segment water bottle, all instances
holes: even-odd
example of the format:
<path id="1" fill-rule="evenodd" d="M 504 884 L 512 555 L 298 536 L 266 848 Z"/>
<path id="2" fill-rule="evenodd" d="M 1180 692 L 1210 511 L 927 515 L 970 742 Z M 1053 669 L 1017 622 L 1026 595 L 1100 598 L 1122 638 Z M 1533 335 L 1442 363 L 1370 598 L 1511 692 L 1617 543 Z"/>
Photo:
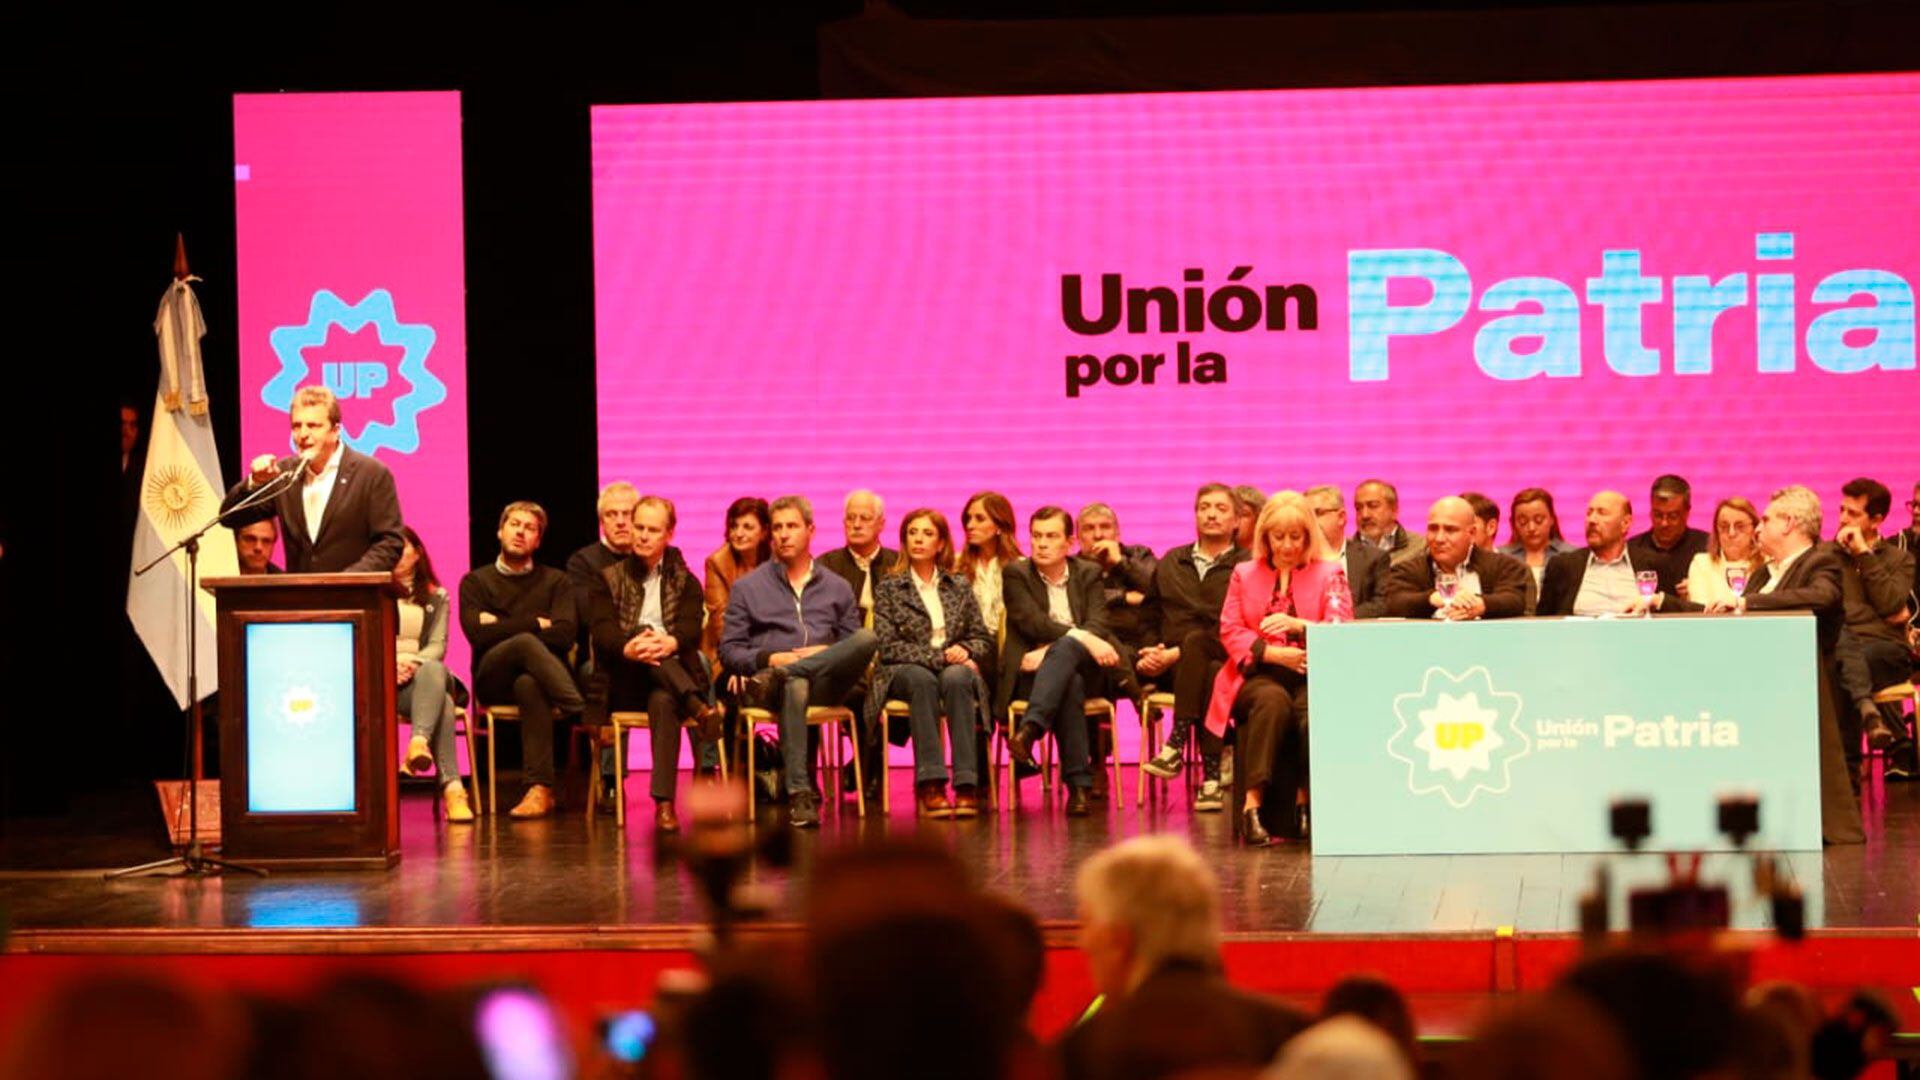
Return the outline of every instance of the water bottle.
<path id="1" fill-rule="evenodd" d="M 1349 585 L 1344 570 L 1336 569 L 1326 591 L 1325 600 L 1325 616 L 1323 621 L 1327 623 L 1341 623 L 1353 621 L 1353 602 Z"/>

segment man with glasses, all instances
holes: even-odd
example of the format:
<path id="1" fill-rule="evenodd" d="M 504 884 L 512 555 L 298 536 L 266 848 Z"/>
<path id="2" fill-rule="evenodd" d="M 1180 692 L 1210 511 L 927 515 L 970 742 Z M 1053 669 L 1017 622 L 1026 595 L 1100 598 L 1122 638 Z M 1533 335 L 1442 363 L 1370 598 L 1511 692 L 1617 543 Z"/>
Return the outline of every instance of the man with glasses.
<path id="1" fill-rule="evenodd" d="M 1674 594 L 1685 579 L 1695 555 L 1706 552 L 1710 538 L 1705 531 L 1688 527 L 1692 493 L 1689 483 L 1680 476 L 1669 474 L 1655 480 L 1651 489 L 1650 529 L 1629 541 L 1628 548 L 1633 566 L 1640 570 L 1653 570 L 1659 575 L 1658 589 L 1661 593 Z"/>

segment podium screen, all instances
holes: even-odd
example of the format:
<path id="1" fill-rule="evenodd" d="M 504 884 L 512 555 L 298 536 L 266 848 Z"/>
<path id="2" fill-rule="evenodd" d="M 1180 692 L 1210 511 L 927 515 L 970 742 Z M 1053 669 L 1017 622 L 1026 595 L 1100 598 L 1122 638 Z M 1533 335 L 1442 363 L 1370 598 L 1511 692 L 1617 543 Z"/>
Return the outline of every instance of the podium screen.
<path id="1" fill-rule="evenodd" d="M 248 810 L 257 813 L 350 813 L 355 811 L 355 720 L 354 627 L 348 622 L 258 623 L 246 627 Z"/>

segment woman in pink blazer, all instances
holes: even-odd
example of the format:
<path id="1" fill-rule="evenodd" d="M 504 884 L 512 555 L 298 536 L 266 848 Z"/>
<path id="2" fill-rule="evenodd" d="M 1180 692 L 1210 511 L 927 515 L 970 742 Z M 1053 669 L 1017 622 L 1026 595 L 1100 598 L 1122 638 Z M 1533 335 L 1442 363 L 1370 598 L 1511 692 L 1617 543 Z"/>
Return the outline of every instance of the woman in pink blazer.
<path id="1" fill-rule="evenodd" d="M 1205 723 L 1214 734 L 1223 734 L 1231 718 L 1240 718 L 1238 754 L 1245 777 L 1245 798 L 1240 812 L 1242 836 L 1252 845 L 1272 841 L 1259 813 L 1278 762 L 1299 760 L 1303 769 L 1307 708 L 1307 627 L 1315 623 L 1351 619 L 1352 601 L 1339 560 L 1318 527 L 1312 506 L 1298 492 L 1282 491 L 1266 502 L 1256 523 L 1252 558 L 1234 568 L 1221 614 L 1221 638 L 1229 657 L 1215 682 Z"/>

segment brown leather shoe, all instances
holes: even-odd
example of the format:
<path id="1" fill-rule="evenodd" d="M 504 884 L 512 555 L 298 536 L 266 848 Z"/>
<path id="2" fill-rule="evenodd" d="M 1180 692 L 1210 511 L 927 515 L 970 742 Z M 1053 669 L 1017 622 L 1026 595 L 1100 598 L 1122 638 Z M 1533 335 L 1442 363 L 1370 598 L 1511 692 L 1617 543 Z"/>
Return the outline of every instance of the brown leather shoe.
<path id="1" fill-rule="evenodd" d="M 453 783 L 443 786 L 443 807 L 446 819 L 450 823 L 472 823 L 475 819 L 475 815 L 471 807 L 463 783 Z"/>
<path id="2" fill-rule="evenodd" d="M 555 805 L 552 789 L 544 785 L 531 785 L 522 799 L 508 812 L 513 819 L 534 819 L 546 817 L 552 813 Z"/>
<path id="3" fill-rule="evenodd" d="M 1007 742 L 1007 751 L 1017 765 L 1037 770 L 1032 748 L 1046 733 L 1037 723 L 1023 722 Z"/>
<path id="4" fill-rule="evenodd" d="M 948 801 L 944 782 L 928 781 L 917 785 L 917 800 L 920 817 L 938 819 L 951 818 L 954 814 L 954 807 Z"/>
<path id="5" fill-rule="evenodd" d="M 720 705 L 700 700 L 693 704 L 688 716 L 694 725 L 696 740 L 703 745 L 717 743 L 722 738 L 725 709 Z"/>
<path id="6" fill-rule="evenodd" d="M 953 797 L 953 817 L 960 819 L 976 818 L 980 814 L 981 802 L 977 789 L 972 786 L 955 786 Z"/>
<path id="7" fill-rule="evenodd" d="M 669 834 L 679 832 L 680 826 L 673 802 L 668 801 L 659 801 L 655 805 L 654 825 L 656 832 Z"/>

